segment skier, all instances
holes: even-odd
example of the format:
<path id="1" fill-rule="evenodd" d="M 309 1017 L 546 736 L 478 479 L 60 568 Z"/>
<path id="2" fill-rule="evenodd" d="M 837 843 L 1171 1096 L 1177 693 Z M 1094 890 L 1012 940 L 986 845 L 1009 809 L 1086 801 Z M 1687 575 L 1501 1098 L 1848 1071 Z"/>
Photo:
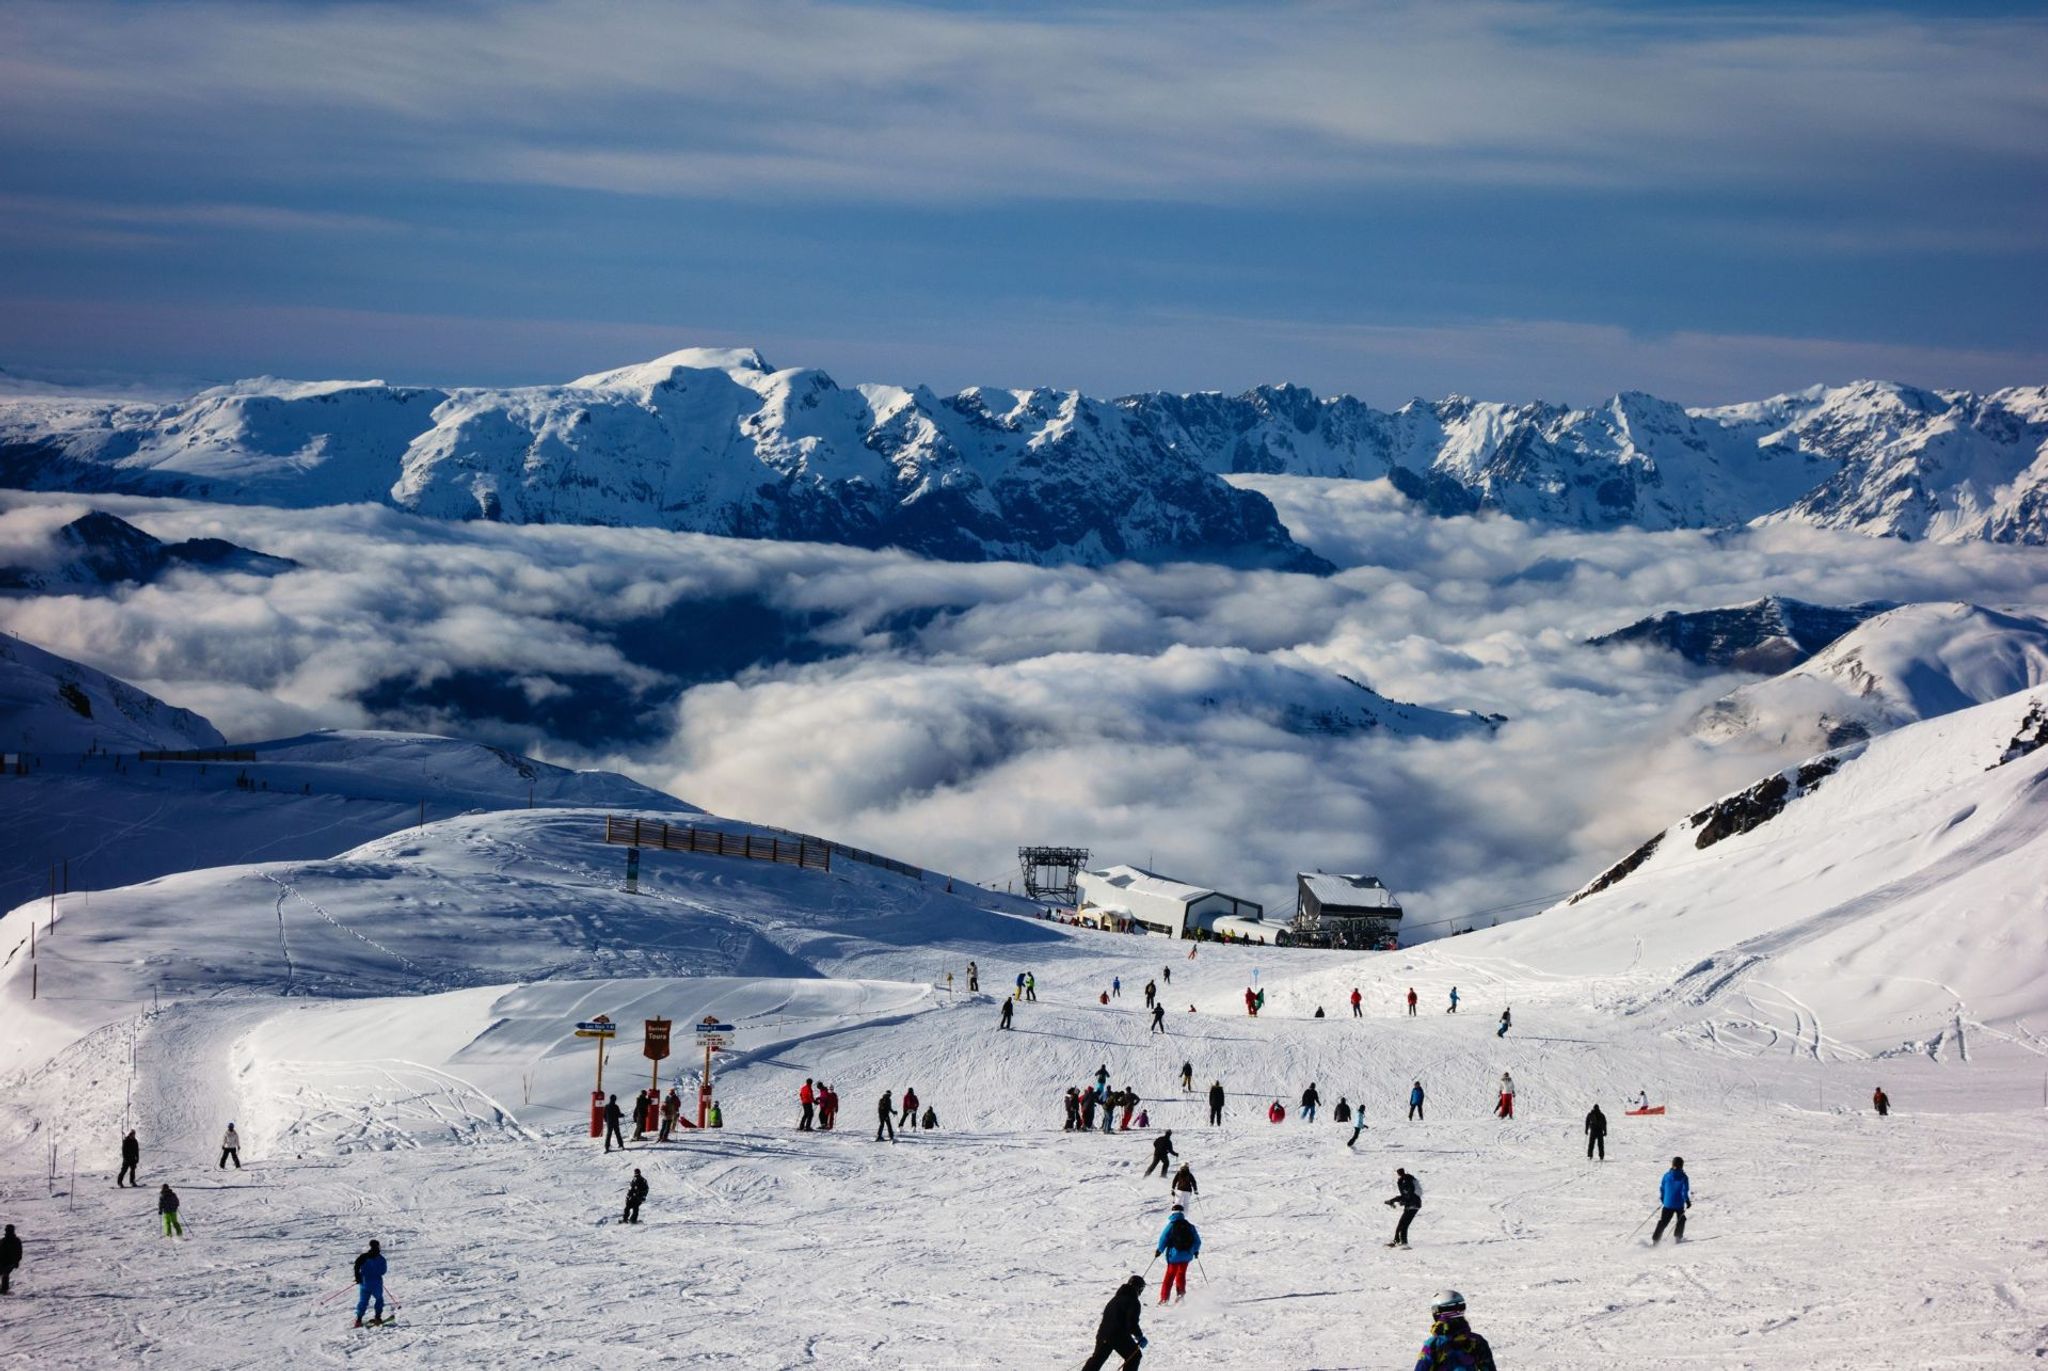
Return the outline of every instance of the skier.
<path id="1" fill-rule="evenodd" d="M 363 1316 L 374 1300 L 374 1313 L 370 1323 L 374 1325 L 384 1323 L 384 1298 L 383 1281 L 388 1265 L 377 1240 L 371 1239 L 366 1251 L 355 1257 L 354 1272 L 359 1291 L 359 1297 L 354 1326 L 360 1328 L 364 1323 Z"/>
<path id="2" fill-rule="evenodd" d="M 1149 1032 L 1165 1035 L 1166 1031 L 1164 1027 L 1165 1011 L 1163 1005 L 1157 1005 L 1153 1008 L 1151 1023 Z"/>
<path id="3" fill-rule="evenodd" d="M 1397 1195 L 1384 1201 L 1388 1207 L 1400 1206 L 1401 1212 L 1392 1240 L 1387 1243 L 1388 1247 L 1408 1248 L 1408 1232 L 1413 1219 L 1423 1203 L 1419 1182 L 1402 1169 L 1397 1167 Z"/>
<path id="4" fill-rule="evenodd" d="M 680 1114 L 681 1102 L 678 1091 L 673 1086 L 663 1100 L 659 1141 L 664 1143 L 669 1140 Z"/>
<path id="5" fill-rule="evenodd" d="M 1466 1324 L 1464 1298 L 1458 1291 L 1446 1289 L 1433 1298 L 1431 1309 L 1432 1327 L 1413 1371 L 1496 1371 L 1489 1343 Z"/>
<path id="6" fill-rule="evenodd" d="M 639 1224 L 639 1210 L 649 1191 L 648 1184 L 639 1168 L 635 1168 L 626 1192 L 624 1209 L 621 1222 L 629 1224 Z"/>
<path id="7" fill-rule="evenodd" d="M 1148 979 L 1144 988 L 1145 1000 L 1148 1008 L 1153 1007 L 1157 998 L 1158 986 L 1156 980 Z"/>
<path id="8" fill-rule="evenodd" d="M 1079 1126 L 1082 1131 L 1090 1131 L 1093 1127 L 1094 1112 L 1098 1101 L 1096 1088 L 1092 1085 L 1083 1089 L 1079 1100 L 1080 1114 Z"/>
<path id="9" fill-rule="evenodd" d="M 1273 1124 L 1280 1124 L 1286 1116 L 1286 1111 L 1279 1101 L 1275 1100 L 1270 1103 L 1268 1114 L 1269 1122 Z"/>
<path id="10" fill-rule="evenodd" d="M 1888 1116 L 1889 1106 L 1889 1098 L 1880 1086 L 1874 1089 L 1872 1098 L 1873 1106 L 1880 1117 Z"/>
<path id="11" fill-rule="evenodd" d="M 1584 1125 L 1584 1130 L 1587 1141 L 1586 1159 L 1593 1159 L 1597 1147 L 1600 1161 L 1605 1161 L 1605 1138 L 1607 1134 L 1607 1119 L 1597 1102 L 1586 1117 Z"/>
<path id="12" fill-rule="evenodd" d="M 1410 987 L 1407 992 L 1406 1000 L 1409 1017 L 1415 1016 L 1417 1011 L 1418 997 L 1414 988 Z"/>
<path id="13" fill-rule="evenodd" d="M 1350 1003 L 1354 1018 L 1362 1018 L 1362 995 L 1358 988 L 1354 987 L 1350 996 Z"/>
<path id="14" fill-rule="evenodd" d="M 1133 1112 L 1141 1100 L 1134 1090 L 1127 1088 L 1122 1092 L 1122 1117 L 1119 1127 L 1119 1131 L 1127 1131 L 1131 1128 Z"/>
<path id="15" fill-rule="evenodd" d="M 1450 990 L 1449 995 L 1449 1006 L 1446 1012 L 1452 1014 L 1456 1014 L 1459 1001 L 1459 992 L 1454 985 Z"/>
<path id="16" fill-rule="evenodd" d="M 648 1115 L 648 1090 L 643 1090 L 637 1093 L 633 1113 L 635 1128 L 634 1141 L 643 1141 L 646 1135 Z"/>
<path id="17" fill-rule="evenodd" d="M 1347 1148 L 1352 1148 L 1362 1133 L 1367 1127 L 1361 1105 L 1353 1114 L 1354 1130 L 1346 1144 Z"/>
<path id="18" fill-rule="evenodd" d="M 23 1252 L 23 1244 L 12 1224 L 7 1224 L 0 1238 L 0 1295 L 10 1293 L 11 1275 L 20 1266 Z"/>
<path id="19" fill-rule="evenodd" d="M 1170 965 L 1162 966 L 1162 977 L 1166 984 L 1170 984 L 1171 980 L 1171 969 Z M 1191 948 L 1189 955 L 1191 957 L 1195 954 Z"/>
<path id="20" fill-rule="evenodd" d="M 1504 1071 L 1501 1081 L 1496 1109 L 1497 1116 L 1504 1119 L 1513 1119 L 1515 1088 L 1510 1074 Z"/>
<path id="21" fill-rule="evenodd" d="M 1496 1037 L 1503 1039 L 1511 1026 L 1511 1007 L 1504 1009 L 1500 1019 Z"/>
<path id="22" fill-rule="evenodd" d="M 1425 1118 L 1424 1109 L 1425 1093 L 1420 1081 L 1416 1079 L 1411 1089 L 1408 1102 L 1409 1108 L 1408 1117 L 1411 1121 Z"/>
<path id="23" fill-rule="evenodd" d="M 1346 1097 L 1340 1096 L 1340 1099 L 1332 1114 L 1333 1121 L 1340 1123 L 1350 1122 L 1352 1112 Z"/>
<path id="24" fill-rule="evenodd" d="M 1002 1003 L 999 1022 L 999 1030 L 1012 1030 L 1013 1000 L 1006 998 Z"/>
<path id="25" fill-rule="evenodd" d="M 1184 1162 L 1174 1175 L 1170 1183 L 1170 1190 L 1174 1199 L 1184 1210 L 1198 1192 L 1198 1187 L 1190 1166 Z"/>
<path id="26" fill-rule="evenodd" d="M 158 1212 L 162 1220 L 164 1236 L 183 1236 L 183 1229 L 179 1214 L 180 1200 L 169 1184 L 161 1185 L 158 1202 Z"/>
<path id="27" fill-rule="evenodd" d="M 886 1089 L 881 1095 L 878 1102 L 878 1126 L 875 1141 L 881 1141 L 885 1132 L 892 1143 L 897 1140 L 893 1123 L 892 1096 Z"/>
<path id="28" fill-rule="evenodd" d="M 1184 1093 L 1191 1093 L 1193 1072 L 1191 1062 L 1184 1062 L 1181 1072 L 1181 1087 Z"/>
<path id="29" fill-rule="evenodd" d="M 611 1094 L 603 1111 L 603 1117 L 605 1122 L 604 1149 L 607 1154 L 612 1150 L 612 1143 L 616 1140 L 621 1150 L 625 1149 L 626 1143 L 620 1131 L 623 1113 L 618 1104 L 616 1094 Z"/>
<path id="30" fill-rule="evenodd" d="M 1025 981 L 1025 973 L 1019 972 L 1016 977 L 1015 984 L 1015 998 L 1021 1001 L 1024 995 Z"/>
<path id="31" fill-rule="evenodd" d="M 1121 1088 L 1109 1092 L 1102 1102 L 1101 1114 L 1102 1118 L 1102 1130 L 1106 1135 L 1114 1131 L 1116 1111 L 1123 1105 L 1125 1093 Z"/>
<path id="32" fill-rule="evenodd" d="M 1025 999 L 1032 1002 L 1036 1002 L 1035 985 L 1035 974 L 1027 972 L 1024 980 Z"/>
<path id="33" fill-rule="evenodd" d="M 978 968 L 975 961 L 970 960 L 967 967 L 968 987 L 969 993 L 978 993 Z"/>
<path id="34" fill-rule="evenodd" d="M 1105 1064 L 1099 1065 L 1095 1078 L 1098 1098 L 1106 1092 L 1109 1075 Z"/>
<path id="35" fill-rule="evenodd" d="M 1675 1241 L 1683 1242 L 1686 1223 L 1685 1212 L 1690 1207 L 1689 1178 L 1685 1171 L 1682 1157 L 1673 1157 L 1670 1168 L 1662 1178 L 1660 1185 L 1661 1216 L 1653 1232 L 1652 1245 L 1659 1243 L 1668 1225 L 1676 1218 Z"/>
<path id="36" fill-rule="evenodd" d="M 1120 998 L 1121 988 L 1120 976 L 1113 976 L 1111 993 L 1113 998 Z"/>
<path id="37" fill-rule="evenodd" d="M 136 1172 L 139 1161 L 139 1144 L 135 1131 L 131 1130 L 125 1134 L 121 1144 L 121 1167 L 117 1175 L 117 1187 L 122 1187 L 125 1183 L 130 1188 L 139 1188 Z"/>
<path id="38" fill-rule="evenodd" d="M 1155 1255 L 1164 1255 L 1167 1263 L 1158 1303 L 1165 1304 L 1170 1295 L 1177 1291 L 1179 1298 L 1186 1298 L 1186 1267 L 1201 1252 L 1200 1234 L 1181 1205 L 1175 1204 L 1159 1236 Z"/>
<path id="39" fill-rule="evenodd" d="M 801 1113 L 797 1131 L 813 1131 L 816 1097 L 813 1080 L 807 1077 L 799 1092 Z"/>
<path id="40" fill-rule="evenodd" d="M 1219 1079 L 1213 1081 L 1208 1093 L 1210 1120 L 1211 1126 L 1221 1126 L 1225 1095 Z"/>
<path id="41" fill-rule="evenodd" d="M 1302 1122 L 1313 1122 L 1316 1110 L 1320 1102 L 1320 1096 L 1313 1081 L 1301 1097 L 1301 1108 Z"/>
<path id="42" fill-rule="evenodd" d="M 1634 1102 L 1634 1107 L 1640 1110 L 1647 1111 L 1649 1107 L 1647 1092 L 1646 1090 L 1640 1090 Z"/>
<path id="43" fill-rule="evenodd" d="M 1064 1115 L 1063 1132 L 1073 1132 L 1077 1128 L 1080 1103 L 1078 1088 L 1069 1086 L 1064 1097 Z"/>
<path id="44" fill-rule="evenodd" d="M 1102 1371 L 1112 1354 L 1122 1357 L 1121 1371 L 1136 1371 L 1142 1359 L 1142 1349 L 1148 1343 L 1139 1328 L 1140 1294 L 1145 1284 L 1143 1276 L 1133 1275 L 1124 1282 L 1106 1305 L 1100 1320 L 1094 1349 L 1081 1371 Z"/>
<path id="45" fill-rule="evenodd" d="M 216 1169 L 224 1169 L 229 1160 L 233 1160 L 236 1170 L 241 1169 L 239 1154 L 240 1140 L 234 1124 L 231 1120 L 223 1136 L 221 1156 Z"/>
<path id="46" fill-rule="evenodd" d="M 1172 1130 L 1164 1130 L 1161 1135 L 1154 1139 L 1152 1146 L 1153 1156 L 1143 1178 L 1149 1178 L 1155 1166 L 1164 1179 L 1168 1174 L 1168 1159 L 1179 1155 L 1172 1145 Z"/>
<path id="47" fill-rule="evenodd" d="M 926 1105 L 920 1120 L 920 1128 L 925 1131 L 937 1130 L 938 1122 L 935 1110 L 932 1106 Z"/>
<path id="48" fill-rule="evenodd" d="M 901 1107 L 902 1111 L 901 1116 L 897 1121 L 898 1126 L 916 1126 L 919 1101 L 913 1089 L 907 1088 L 902 1097 Z"/>
<path id="49" fill-rule="evenodd" d="M 723 1125 L 722 1105 L 714 1100 L 711 1106 L 708 1116 L 707 1123 L 708 1127 L 714 1129 L 722 1129 Z"/>

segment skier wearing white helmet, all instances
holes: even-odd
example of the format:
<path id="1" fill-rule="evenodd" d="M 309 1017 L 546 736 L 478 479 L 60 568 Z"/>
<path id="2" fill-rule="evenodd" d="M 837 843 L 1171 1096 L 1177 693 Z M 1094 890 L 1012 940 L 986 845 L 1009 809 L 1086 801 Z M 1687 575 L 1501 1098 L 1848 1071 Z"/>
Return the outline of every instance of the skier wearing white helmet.
<path id="1" fill-rule="evenodd" d="M 1413 1371 L 1496 1371 L 1489 1343 L 1466 1324 L 1464 1297 L 1457 1290 L 1445 1289 L 1437 1294 L 1431 1304 L 1432 1325 L 1431 1334 L 1423 1346 Z"/>

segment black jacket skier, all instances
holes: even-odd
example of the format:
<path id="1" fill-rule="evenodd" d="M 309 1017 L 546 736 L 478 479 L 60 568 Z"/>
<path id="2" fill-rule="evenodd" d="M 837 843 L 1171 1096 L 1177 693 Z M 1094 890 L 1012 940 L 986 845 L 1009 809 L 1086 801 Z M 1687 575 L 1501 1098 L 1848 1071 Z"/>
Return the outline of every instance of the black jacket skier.
<path id="1" fill-rule="evenodd" d="M 622 1222 L 632 1224 L 639 1223 L 639 1213 L 641 1206 L 649 1192 L 648 1184 L 639 1168 L 635 1168 L 627 1189 Z"/>
<path id="2" fill-rule="evenodd" d="M 1001 1003 L 999 1029 L 1012 1029 L 1013 1007 L 1013 1000 L 1006 998 Z"/>
<path id="3" fill-rule="evenodd" d="M 605 1124 L 604 1150 L 608 1153 L 612 1149 L 612 1145 L 615 1140 L 622 1150 L 627 1146 L 620 1129 L 624 1114 L 617 1101 L 617 1097 L 614 1093 L 609 1098 L 603 1112 Z"/>
<path id="4" fill-rule="evenodd" d="M 1146 1340 L 1140 1329 L 1140 1294 L 1145 1284 L 1143 1276 L 1133 1275 L 1126 1280 L 1106 1305 L 1100 1321 L 1094 1350 L 1083 1366 L 1083 1371 L 1102 1371 L 1112 1355 L 1122 1356 L 1122 1371 L 1134 1371 L 1140 1364 Z"/>
<path id="5" fill-rule="evenodd" d="M 4 1232 L 0 1237 L 0 1294 L 10 1293 L 11 1275 L 21 1264 L 23 1245 L 12 1224 L 6 1224 Z"/>
<path id="6" fill-rule="evenodd" d="M 1166 1031 L 1164 1027 L 1165 1010 L 1162 1004 L 1153 1006 L 1149 1032 L 1164 1034 Z"/>
<path id="7" fill-rule="evenodd" d="M 1152 1143 L 1153 1153 L 1152 1160 L 1144 1174 L 1144 1178 L 1149 1178 L 1155 1167 L 1164 1178 L 1168 1172 L 1168 1159 L 1179 1155 L 1173 1147 L 1171 1130 L 1166 1130 Z"/>
<path id="8" fill-rule="evenodd" d="M 1597 1147 L 1600 1160 L 1604 1161 L 1604 1141 L 1608 1130 L 1606 1117 L 1597 1102 L 1586 1117 L 1584 1125 L 1584 1130 L 1587 1140 L 1587 1159 L 1593 1158 Z"/>
<path id="9" fill-rule="evenodd" d="M 117 1187 L 125 1185 L 139 1187 L 139 1183 L 136 1178 L 136 1171 L 139 1164 L 139 1143 L 135 1132 L 131 1129 L 124 1137 L 121 1144 L 121 1168 L 117 1175 Z"/>
<path id="10" fill-rule="evenodd" d="M 1416 1180 L 1401 1168 L 1397 1168 L 1397 1195 L 1384 1201 L 1390 1207 L 1399 1205 L 1401 1212 L 1393 1238 L 1387 1246 L 1408 1247 L 1408 1231 L 1414 1217 L 1423 1203 L 1419 1186 Z"/>
<path id="11" fill-rule="evenodd" d="M 890 1141 L 895 1142 L 894 1112 L 891 1093 L 886 1090 L 880 1095 L 878 1102 L 878 1125 L 876 1141 L 881 1141 L 886 1131 Z"/>
<path id="12" fill-rule="evenodd" d="M 1211 1125 L 1220 1125 L 1225 1097 L 1225 1092 L 1219 1080 L 1213 1082 L 1208 1094 Z"/>
<path id="13" fill-rule="evenodd" d="M 1184 1062 L 1181 1072 L 1181 1086 L 1184 1093 L 1192 1090 L 1193 1069 L 1191 1062 Z"/>

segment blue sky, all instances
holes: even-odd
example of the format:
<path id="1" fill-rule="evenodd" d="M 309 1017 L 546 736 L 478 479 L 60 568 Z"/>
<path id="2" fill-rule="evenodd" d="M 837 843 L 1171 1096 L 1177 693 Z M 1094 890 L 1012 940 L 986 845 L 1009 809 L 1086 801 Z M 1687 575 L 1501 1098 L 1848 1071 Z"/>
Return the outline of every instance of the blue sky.
<path id="1" fill-rule="evenodd" d="M 778 364 L 821 365 L 842 379 L 1194 390 L 1287 379 L 1391 403 L 1419 393 L 1584 401 L 1631 386 L 1702 403 L 1867 375 L 1971 388 L 2048 380 L 2048 20 L 2037 6 L 1386 4 L 1131 6 L 749 3 L 152 4 L 0 3 L 0 366 L 27 373 L 217 377 L 263 372 L 453 382 L 547 381 L 693 344 L 758 344 Z"/>

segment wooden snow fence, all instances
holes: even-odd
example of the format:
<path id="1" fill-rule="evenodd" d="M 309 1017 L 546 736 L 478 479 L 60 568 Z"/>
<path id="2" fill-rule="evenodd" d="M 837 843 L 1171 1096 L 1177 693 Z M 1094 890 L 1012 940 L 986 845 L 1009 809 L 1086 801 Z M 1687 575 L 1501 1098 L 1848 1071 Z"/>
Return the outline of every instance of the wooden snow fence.
<path id="1" fill-rule="evenodd" d="M 605 843 L 663 850 L 705 853 L 772 862 L 830 871 L 831 845 L 807 836 L 778 837 L 732 833 L 664 822 L 606 816 Z"/>

